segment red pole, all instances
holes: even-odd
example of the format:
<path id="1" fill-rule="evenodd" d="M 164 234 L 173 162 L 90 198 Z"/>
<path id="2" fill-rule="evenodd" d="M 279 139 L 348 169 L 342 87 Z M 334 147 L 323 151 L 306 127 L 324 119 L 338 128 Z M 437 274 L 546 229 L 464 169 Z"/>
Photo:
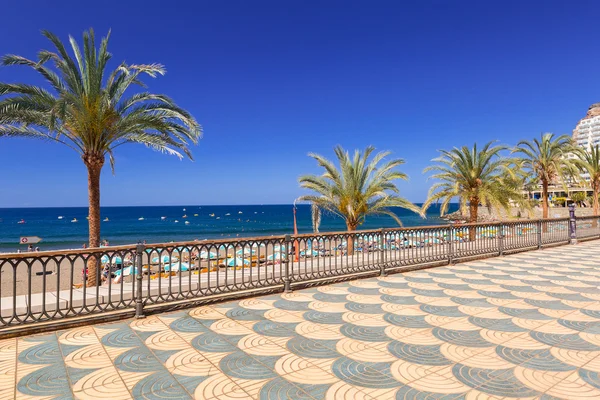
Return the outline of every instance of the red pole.
<path id="1" fill-rule="evenodd" d="M 299 251 L 298 240 L 295 240 L 294 242 L 295 256 L 295 261 L 298 262 L 299 260 Z M 295 204 L 293 209 L 294 221 L 294 235 L 298 235 L 297 225 L 296 216 L 296 209 Z"/>

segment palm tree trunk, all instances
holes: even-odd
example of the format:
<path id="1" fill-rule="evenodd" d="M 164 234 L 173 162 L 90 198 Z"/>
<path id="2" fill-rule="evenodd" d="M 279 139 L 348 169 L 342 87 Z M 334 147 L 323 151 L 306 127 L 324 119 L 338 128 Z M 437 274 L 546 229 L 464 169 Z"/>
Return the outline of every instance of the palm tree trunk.
<path id="1" fill-rule="evenodd" d="M 469 201 L 469 214 L 470 216 L 469 223 L 474 224 L 472 223 L 477 223 L 478 219 L 478 213 L 479 199 L 477 198 L 471 198 Z M 474 226 L 469 226 L 469 241 L 474 241 L 476 237 L 476 227 Z"/>
<path id="2" fill-rule="evenodd" d="M 349 255 L 353 255 L 354 251 L 354 240 L 355 238 L 351 233 L 348 237 L 347 242 L 347 254 Z M 357 228 L 357 224 L 352 224 L 354 223 L 347 222 L 347 230 L 350 232 L 354 232 Z"/>
<path id="3" fill-rule="evenodd" d="M 593 197 L 593 215 L 597 217 L 599 210 L 599 198 L 598 200 L 600 181 L 595 181 L 592 183 Z M 598 221 L 596 217 L 595 219 L 594 217 L 592 226 L 597 228 Z"/>
<path id="4" fill-rule="evenodd" d="M 542 218 L 547 219 L 548 217 L 549 212 L 548 195 L 548 182 L 543 180 L 542 181 Z"/>
<path id="5" fill-rule="evenodd" d="M 89 242 L 88 247 L 95 248 L 100 246 L 100 181 L 100 176 L 104 161 L 104 157 L 95 155 L 84 155 L 83 157 L 88 173 L 89 228 Z M 100 261 L 98 257 L 92 257 L 88 258 L 87 267 L 87 286 L 96 286 L 100 284 L 100 279 L 98 279 L 98 274 L 100 267 Z"/>
<path id="6" fill-rule="evenodd" d="M 544 180 L 542 180 L 542 218 L 547 220 L 549 212 L 548 195 L 548 182 Z M 548 231 L 548 227 L 546 223 L 542 223 L 542 232 L 545 233 Z"/>

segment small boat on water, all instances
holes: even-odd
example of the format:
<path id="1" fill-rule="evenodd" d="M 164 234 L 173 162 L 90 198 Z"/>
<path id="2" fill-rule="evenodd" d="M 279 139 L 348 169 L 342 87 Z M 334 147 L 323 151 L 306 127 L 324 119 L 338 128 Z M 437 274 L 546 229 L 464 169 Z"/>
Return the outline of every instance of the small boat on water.
<path id="1" fill-rule="evenodd" d="M 19 222 L 18 220 L 18 224 L 24 224 L 27 222 L 23 219 L 22 218 Z"/>
<path id="2" fill-rule="evenodd" d="M 186 226 L 187 224 L 191 224 L 190 223 L 189 221 L 185 221 Z"/>
<path id="3" fill-rule="evenodd" d="M 242 214 L 242 211 L 239 211 L 238 214 Z"/>
<path id="4" fill-rule="evenodd" d="M 62 219 L 65 217 L 62 216 L 58 216 L 58 219 Z"/>
<path id="5" fill-rule="evenodd" d="M 74 218 L 70 221 L 73 223 L 77 222 L 79 221 L 75 218 Z"/>
<path id="6" fill-rule="evenodd" d="M 225 216 L 227 216 L 232 215 L 230 213 L 226 213 Z"/>
<path id="7" fill-rule="evenodd" d="M 220 217 L 216 217 L 216 219 L 220 219 Z"/>
<path id="8" fill-rule="evenodd" d="M 180 221 L 176 220 L 173 222 L 177 223 Z"/>
<path id="9" fill-rule="evenodd" d="M 195 217 L 199 216 L 197 215 L 199 214 L 194 214 Z"/>
<path id="10" fill-rule="evenodd" d="M 185 207 L 184 209 L 183 207 L 183 211 L 186 211 Z"/>
<path id="11" fill-rule="evenodd" d="M 215 215 L 216 214 L 213 213 L 209 214 L 209 216 L 214 217 Z"/>
<path id="12" fill-rule="evenodd" d="M 187 215 L 183 215 L 182 218 L 187 218 Z"/>
<path id="13" fill-rule="evenodd" d="M 161 216 L 161 220 L 165 220 L 167 217 L 165 216 Z"/>
<path id="14" fill-rule="evenodd" d="M 109 222 L 109 218 L 107 217 L 102 221 L 107 222 Z"/>
<path id="15" fill-rule="evenodd" d="M 138 218 L 139 221 L 142 221 L 146 218 L 143 217 Z"/>

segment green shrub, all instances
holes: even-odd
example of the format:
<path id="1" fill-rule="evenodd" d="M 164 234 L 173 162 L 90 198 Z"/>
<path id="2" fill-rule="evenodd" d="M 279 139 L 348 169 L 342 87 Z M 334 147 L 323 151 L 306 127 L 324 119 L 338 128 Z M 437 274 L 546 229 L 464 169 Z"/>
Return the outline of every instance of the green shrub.
<path id="1" fill-rule="evenodd" d="M 575 192 L 571 195 L 571 199 L 578 205 L 582 205 L 580 204 L 587 200 L 587 196 L 585 192 Z"/>
<path id="2" fill-rule="evenodd" d="M 560 206 L 564 206 L 566 202 L 567 198 L 563 197 L 557 197 L 553 199 L 553 203 Z"/>

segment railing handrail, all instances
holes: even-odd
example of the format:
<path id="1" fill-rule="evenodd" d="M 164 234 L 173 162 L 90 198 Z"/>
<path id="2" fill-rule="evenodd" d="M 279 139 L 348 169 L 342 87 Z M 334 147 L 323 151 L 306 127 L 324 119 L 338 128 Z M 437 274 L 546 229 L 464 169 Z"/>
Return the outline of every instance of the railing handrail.
<path id="1" fill-rule="evenodd" d="M 230 238 L 127 245 L 21 253 L 0 254 L 0 339 L 4 328 L 44 321 L 61 320 L 75 316 L 92 315 L 101 320 L 105 312 L 130 309 L 140 318 L 149 310 L 165 309 L 183 302 L 194 304 L 215 296 L 223 299 L 242 291 L 283 289 L 289 291 L 296 287 L 376 273 L 381 276 L 422 266 L 444 265 L 475 258 L 501 256 L 508 253 L 571 243 L 576 244 L 578 240 L 600 239 L 600 215 L 576 217 L 571 206 L 569 218 L 529 219 L 515 219 L 483 222 L 384 228 L 364 230 Z"/>

